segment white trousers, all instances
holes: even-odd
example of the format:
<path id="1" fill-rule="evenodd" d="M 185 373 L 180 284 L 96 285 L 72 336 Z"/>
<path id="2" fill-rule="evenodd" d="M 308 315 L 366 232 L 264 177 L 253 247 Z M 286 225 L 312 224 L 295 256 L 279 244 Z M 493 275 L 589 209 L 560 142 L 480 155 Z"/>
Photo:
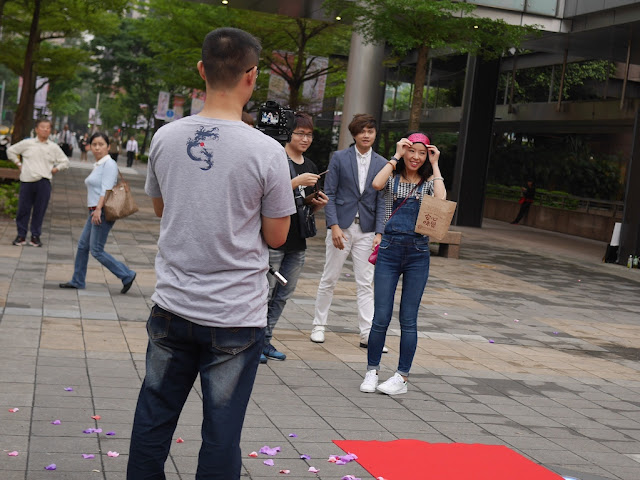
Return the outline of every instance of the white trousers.
<path id="1" fill-rule="evenodd" d="M 326 256 L 323 274 L 318 287 L 313 324 L 315 326 L 326 326 L 335 286 L 338 281 L 345 261 L 351 252 L 355 278 L 357 286 L 357 303 L 360 334 L 362 343 L 367 343 L 374 313 L 373 283 L 374 273 L 374 266 L 368 262 L 375 233 L 371 232 L 363 233 L 359 224 L 353 223 L 343 233 L 347 239 L 344 243 L 344 249 L 341 250 L 333 246 L 331 230 L 328 228 L 325 242 L 326 246 Z"/>

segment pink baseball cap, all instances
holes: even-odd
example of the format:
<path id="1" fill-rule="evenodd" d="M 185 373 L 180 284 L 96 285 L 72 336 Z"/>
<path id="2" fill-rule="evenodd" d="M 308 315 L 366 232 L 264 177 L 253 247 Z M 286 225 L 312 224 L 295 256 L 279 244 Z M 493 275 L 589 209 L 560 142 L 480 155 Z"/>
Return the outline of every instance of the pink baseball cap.
<path id="1" fill-rule="evenodd" d="M 408 140 L 413 143 L 422 143 L 426 146 L 430 145 L 430 141 L 428 137 L 425 134 L 421 133 L 414 133 L 410 135 L 409 134 Z"/>

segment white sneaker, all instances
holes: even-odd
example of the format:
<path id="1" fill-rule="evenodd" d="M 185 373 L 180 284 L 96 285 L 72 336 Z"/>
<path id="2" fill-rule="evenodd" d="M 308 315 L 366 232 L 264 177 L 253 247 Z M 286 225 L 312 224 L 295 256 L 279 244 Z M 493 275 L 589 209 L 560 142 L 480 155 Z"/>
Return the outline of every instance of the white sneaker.
<path id="1" fill-rule="evenodd" d="M 361 340 L 360 345 L 359 343 L 360 348 L 364 348 L 366 349 L 368 348 L 368 344 L 362 341 Z M 382 353 L 388 353 L 389 351 L 387 347 L 385 346 L 383 346 Z"/>
<path id="2" fill-rule="evenodd" d="M 324 333 L 325 327 L 321 326 L 315 326 L 312 330 L 310 338 L 311 341 L 315 343 L 322 343 L 325 341 L 325 337 Z"/>
<path id="3" fill-rule="evenodd" d="M 394 395 L 407 393 L 407 382 L 405 382 L 402 376 L 396 372 L 392 377 L 378 386 L 377 385 L 377 390 L 383 393 L 390 395 Z"/>
<path id="4" fill-rule="evenodd" d="M 378 384 L 378 376 L 376 370 L 368 370 L 363 381 L 360 386 L 360 392 L 371 393 L 375 392 L 376 388 Z"/>

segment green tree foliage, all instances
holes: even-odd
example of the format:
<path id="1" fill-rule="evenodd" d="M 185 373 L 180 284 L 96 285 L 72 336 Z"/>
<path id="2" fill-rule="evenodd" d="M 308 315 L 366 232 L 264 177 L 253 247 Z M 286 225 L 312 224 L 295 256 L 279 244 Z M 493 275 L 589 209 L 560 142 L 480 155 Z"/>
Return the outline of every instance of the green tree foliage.
<path id="1" fill-rule="evenodd" d="M 0 52 L 0 61 L 23 77 L 23 87 L 19 105 L 14 124 L 14 131 L 17 138 L 23 138 L 29 130 L 37 76 L 47 77 L 52 84 L 59 80 L 69 80 L 77 73 L 78 59 L 87 60 L 86 55 L 73 40 L 82 41 L 83 35 L 112 30 L 117 26 L 117 15 L 128 5 L 128 0 L 25 0 L 21 1 L 8 1 L 3 4 L 2 19 L 3 37 Z"/>
<path id="2" fill-rule="evenodd" d="M 587 137 L 571 135 L 560 137 L 524 137 L 520 135 L 496 135 L 493 142 L 494 146 L 490 161 L 488 176 L 489 183 L 508 185 L 520 185 L 530 178 L 536 181 L 537 185 L 553 191 L 563 191 L 581 197 L 610 200 L 618 200 L 622 191 L 620 172 L 621 157 L 595 153 L 590 146 Z"/>
<path id="3" fill-rule="evenodd" d="M 178 85 L 189 88 L 204 89 L 204 84 L 196 69 L 196 65 L 201 59 L 201 48 L 204 37 L 213 29 L 223 27 L 233 27 L 240 28 L 239 10 L 203 3 L 180 0 L 149 0 L 138 2 L 144 17 L 138 19 L 135 31 L 145 42 L 151 55 L 149 59 L 158 77 L 163 79 L 167 85 Z"/>
<path id="4" fill-rule="evenodd" d="M 418 129 L 421 114 L 427 63 L 430 50 L 436 48 L 446 48 L 459 52 L 480 55 L 486 58 L 494 58 L 501 55 L 508 48 L 519 45 L 523 36 L 534 31 L 533 27 L 512 26 L 503 21 L 473 16 L 474 5 L 451 0 L 369 0 L 365 2 L 356 2 L 345 0 L 326 0 L 324 4 L 327 9 L 338 12 L 354 20 L 354 27 L 368 42 L 386 42 L 398 57 L 404 57 L 410 51 L 417 50 L 417 61 L 412 102 L 409 121 L 409 129 Z"/>
<path id="5" fill-rule="evenodd" d="M 595 90 L 592 85 L 604 82 L 615 72 L 615 63 L 604 60 L 594 60 L 590 61 L 571 63 L 567 65 L 563 87 L 562 100 L 587 100 L 601 97 L 602 93 Z M 550 85 L 554 83 L 551 98 L 552 102 L 558 98 L 562 65 L 548 66 L 517 70 L 515 77 L 514 103 L 544 102 L 548 101 Z M 512 74 L 509 72 L 501 77 L 501 89 L 499 86 L 499 93 L 504 95 L 506 78 L 510 83 Z"/>
<path id="6" fill-rule="evenodd" d="M 151 41 L 145 35 L 144 20 L 124 18 L 120 23 L 119 28 L 95 37 L 90 44 L 97 62 L 94 80 L 95 89 L 102 94 L 101 99 L 100 112 L 104 129 L 109 130 L 114 127 L 118 127 L 123 123 L 128 126 L 135 126 L 139 115 L 143 115 L 147 121 L 147 134 L 140 151 L 145 152 L 149 131 L 154 113 L 159 91 L 167 87 L 167 77 L 163 78 L 162 73 L 156 66 L 155 55 Z"/>
<path id="7" fill-rule="evenodd" d="M 334 73 L 345 72 L 347 63 L 337 55 L 348 55 L 351 29 L 340 23 L 323 22 L 305 19 L 254 13 L 255 14 L 242 16 L 241 28 L 249 31 L 262 40 L 263 47 L 262 60 L 267 69 L 271 67 L 274 73 L 284 79 L 289 88 L 288 104 L 294 110 L 305 106 L 305 100 L 302 95 L 303 84 Z M 319 68 L 312 63 L 316 57 L 330 57 L 328 66 Z"/>
<path id="8" fill-rule="evenodd" d="M 263 48 L 260 68 L 262 72 L 269 72 L 273 64 L 275 73 L 283 78 L 290 88 L 289 105 L 293 108 L 304 105 L 305 101 L 301 94 L 303 84 L 324 75 L 338 74 L 346 69 L 345 62 L 335 55 L 347 55 L 351 28 L 343 25 L 289 17 L 179 0 L 150 0 L 144 3 L 145 17 L 140 21 L 139 33 L 148 41 L 154 55 L 154 65 L 160 77 L 169 85 L 203 89 L 204 85 L 195 68 L 201 57 L 202 40 L 211 30 L 221 27 L 235 27 L 248 31 L 261 40 Z M 266 99 L 270 75 L 259 75 L 255 100 L 262 101 Z M 320 70 L 310 67 L 310 60 L 317 56 L 332 56 L 328 67 Z M 329 82 L 332 94 L 344 92 L 338 75 Z M 284 64 L 273 51 L 286 52 Z"/>

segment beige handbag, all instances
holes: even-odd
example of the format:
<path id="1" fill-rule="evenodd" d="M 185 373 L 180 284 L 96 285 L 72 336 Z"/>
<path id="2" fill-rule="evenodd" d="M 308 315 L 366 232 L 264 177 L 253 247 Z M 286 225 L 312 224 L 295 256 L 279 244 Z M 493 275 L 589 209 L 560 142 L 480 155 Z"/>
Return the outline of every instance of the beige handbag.
<path id="1" fill-rule="evenodd" d="M 427 235 L 433 240 L 437 241 L 443 239 L 447 233 L 454 213 L 456 208 L 456 202 L 449 201 L 436 198 L 429 195 L 424 195 L 422 201 L 415 227 L 415 231 L 420 234 Z"/>
<path id="2" fill-rule="evenodd" d="M 120 180 L 111 190 L 106 190 L 103 208 L 106 220 L 111 222 L 128 216 L 138 211 L 138 207 L 135 202 L 131 193 L 129 185 L 124 179 L 121 172 L 119 170 Z"/>

